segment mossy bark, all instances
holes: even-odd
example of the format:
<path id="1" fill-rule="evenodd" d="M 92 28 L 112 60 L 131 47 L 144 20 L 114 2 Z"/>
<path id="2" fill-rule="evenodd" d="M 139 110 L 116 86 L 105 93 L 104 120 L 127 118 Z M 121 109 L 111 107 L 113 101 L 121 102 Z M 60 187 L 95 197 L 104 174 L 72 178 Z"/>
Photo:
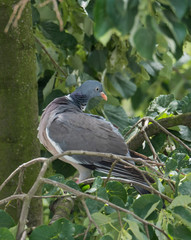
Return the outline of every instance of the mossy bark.
<path id="1" fill-rule="evenodd" d="M 37 87 L 36 74 L 35 41 L 34 43 L 32 24 L 32 16 L 30 3 L 28 3 L 23 12 L 17 28 L 10 28 L 9 33 L 4 33 L 4 29 L 12 13 L 14 4 L 18 3 L 18 0 L 1 0 L 0 3 L 0 65 L 0 184 L 6 179 L 11 172 L 21 164 L 34 158 L 40 156 L 39 144 L 37 137 L 38 113 Z M 41 201 L 35 200 L 31 206 L 29 219 L 30 225 L 36 225 L 41 224 L 42 218 L 42 208 Z M 39 170 L 39 166 L 34 166 L 24 172 L 24 176 L 22 189 L 25 193 L 30 188 L 36 177 Z M 14 178 L 0 194 L 0 199 L 12 195 L 16 189 L 18 176 Z M 16 220 L 18 218 L 19 208 L 16 202 L 12 202 L 9 206 L 7 210 Z"/>

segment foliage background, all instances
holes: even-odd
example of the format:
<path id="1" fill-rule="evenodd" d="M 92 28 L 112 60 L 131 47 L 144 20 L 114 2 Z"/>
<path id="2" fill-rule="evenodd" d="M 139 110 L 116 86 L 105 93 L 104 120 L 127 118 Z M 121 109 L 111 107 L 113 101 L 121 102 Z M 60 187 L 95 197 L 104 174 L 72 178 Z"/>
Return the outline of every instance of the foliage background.
<path id="1" fill-rule="evenodd" d="M 187 0 L 148 0 L 98 0 L 84 1 L 66 0 L 57 2 L 58 10 L 54 11 L 55 6 L 53 1 L 46 2 L 38 0 L 32 0 L 33 31 L 36 42 L 37 73 L 39 105 L 39 117 L 46 105 L 56 97 L 68 94 L 84 81 L 91 79 L 99 79 L 103 84 L 108 97 L 108 102 L 104 103 L 97 100 L 90 102 L 87 110 L 95 114 L 102 115 L 118 127 L 123 135 L 141 118 L 146 115 L 156 120 L 166 118 L 173 119 L 175 116 L 191 112 L 191 34 L 191 2 Z M 166 232 L 170 239 L 190 239 L 191 233 L 191 196 L 190 153 L 172 138 L 160 133 L 150 139 L 161 161 L 167 165 L 162 171 L 165 177 L 170 177 L 175 183 L 175 191 L 173 192 L 165 181 L 156 177 L 155 188 L 174 200 L 171 204 L 165 201 L 166 209 L 162 209 L 163 203 L 157 195 L 144 195 L 137 199 L 137 193 L 130 187 L 117 182 L 108 182 L 105 188 L 99 176 L 95 181 L 93 185 L 88 191 L 92 194 L 103 198 L 132 211 L 143 219 L 151 222 Z M 117 211 L 94 200 L 87 199 L 86 203 L 93 218 L 105 236 L 100 236 L 96 227 L 92 224 L 86 239 L 100 239 L 104 240 L 119 239 L 148 239 L 148 235 L 143 225 L 134 218 L 124 213 L 120 213 L 120 219 Z M 53 237 L 57 239 L 83 239 L 84 236 L 74 237 L 83 232 L 88 226 L 88 219 L 76 202 L 75 207 L 68 219 L 60 219 L 49 226 L 45 225 L 35 229 L 28 239 L 49 239 Z M 72 178 L 75 171 L 72 167 L 57 160 L 53 164 L 53 168 L 50 173 L 52 179 L 66 183 L 66 178 Z M 168 129 L 191 147 L 191 132 L 189 123 L 179 122 Z M 166 239 L 166 237 L 153 228 L 149 227 L 149 239 Z M 44 223 L 48 224 L 50 217 L 48 207 L 52 200 L 44 200 Z M 59 188 L 45 186 L 43 194 L 64 194 Z M 139 145 L 136 150 L 152 158 L 152 153 L 148 146 Z M 2 219 L 7 218 L 6 225 L 1 227 L 11 228 L 15 225 L 2 210 L 1 215 Z M 76 189 L 81 190 L 74 182 L 69 181 Z M 42 149 L 42 156 L 49 156 L 47 152 Z M 9 231 L 2 228 L 0 234 L 4 231 Z"/>

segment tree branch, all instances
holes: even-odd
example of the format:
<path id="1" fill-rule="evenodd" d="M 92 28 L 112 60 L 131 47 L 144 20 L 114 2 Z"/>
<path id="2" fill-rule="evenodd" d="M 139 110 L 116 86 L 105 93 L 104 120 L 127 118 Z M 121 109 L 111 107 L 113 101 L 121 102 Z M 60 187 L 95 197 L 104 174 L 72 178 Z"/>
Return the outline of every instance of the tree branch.
<path id="1" fill-rule="evenodd" d="M 180 125 L 184 125 L 190 127 L 191 127 L 191 113 L 187 113 L 183 114 L 172 117 L 161 119 L 157 121 L 153 120 L 152 118 L 148 118 L 146 117 L 137 122 L 133 127 L 136 127 L 141 121 L 145 119 L 149 119 L 149 121 L 154 123 L 156 124 L 150 124 L 145 130 L 148 136 L 150 137 L 159 133 L 164 132 L 169 135 L 173 137 L 176 141 L 177 139 L 177 137 L 172 134 L 167 130 L 166 129 L 175 126 Z M 144 135 L 142 132 L 139 132 L 139 133 L 130 139 L 127 143 L 130 149 L 135 150 L 139 148 L 145 140 Z M 191 149 L 185 148 L 188 149 L 190 152 L 191 150 Z M 165 128 L 166 131 L 164 131 Z M 162 126 L 163 128 L 160 127 Z"/>
<path id="2" fill-rule="evenodd" d="M 54 186 L 59 187 L 68 192 L 72 193 L 78 197 L 83 198 L 87 198 L 101 202 L 108 205 L 117 210 L 120 211 L 124 212 L 131 215 L 136 219 L 145 225 L 149 225 L 156 229 L 162 233 L 170 240 L 170 239 L 166 233 L 164 231 L 153 224 L 141 218 L 134 213 L 128 210 L 118 206 L 106 200 L 99 197 L 87 194 L 79 191 L 66 185 L 62 183 L 57 182 L 49 179 L 42 178 L 41 181 L 47 184 L 50 184 Z"/>
<path id="3" fill-rule="evenodd" d="M 89 222 L 94 224 L 96 228 L 101 236 L 103 235 L 100 229 L 92 217 L 86 204 L 85 200 L 82 198 L 81 201 L 84 208 L 89 219 Z"/>
<path id="4" fill-rule="evenodd" d="M 43 50 L 47 55 L 57 70 L 58 70 L 65 76 L 63 77 L 67 77 L 68 74 L 59 66 L 49 53 L 48 51 L 42 43 L 36 36 L 35 38 L 36 42 L 40 45 Z"/>

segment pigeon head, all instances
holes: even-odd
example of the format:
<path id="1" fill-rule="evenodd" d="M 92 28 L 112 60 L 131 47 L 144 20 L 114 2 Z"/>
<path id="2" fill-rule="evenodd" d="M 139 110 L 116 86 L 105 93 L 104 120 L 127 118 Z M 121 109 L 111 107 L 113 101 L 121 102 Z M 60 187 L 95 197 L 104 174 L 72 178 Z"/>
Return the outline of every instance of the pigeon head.
<path id="1" fill-rule="evenodd" d="M 100 97 L 107 101 L 107 97 L 103 91 L 103 87 L 101 83 L 95 80 L 89 80 L 85 82 L 78 88 L 72 93 L 71 92 L 70 96 L 75 104 L 79 106 L 80 108 L 84 110 L 89 100 L 95 97 Z"/>

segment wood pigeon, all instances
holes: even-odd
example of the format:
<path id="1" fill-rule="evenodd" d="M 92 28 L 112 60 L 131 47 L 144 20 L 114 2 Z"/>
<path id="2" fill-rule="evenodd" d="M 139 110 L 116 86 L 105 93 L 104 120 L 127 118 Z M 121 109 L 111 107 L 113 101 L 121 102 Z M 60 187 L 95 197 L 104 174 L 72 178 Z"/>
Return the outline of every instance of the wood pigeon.
<path id="1" fill-rule="evenodd" d="M 103 87 L 101 83 L 95 80 L 89 80 L 84 83 L 72 93 L 68 95 L 54 99 L 45 109 L 42 115 L 38 129 L 38 137 L 40 141 L 50 153 L 54 155 L 59 154 L 67 150 L 79 150 L 110 153 L 127 156 L 130 156 L 128 148 L 122 135 L 121 135 L 116 127 L 102 117 L 96 115 L 88 114 L 83 112 L 89 100 L 95 97 L 100 97 L 107 101 L 107 97 L 103 91 Z M 64 156 L 63 160 L 76 168 L 79 172 L 79 182 L 90 177 L 92 170 L 104 173 L 108 173 L 114 160 L 108 158 L 91 156 L 77 155 L 71 156 Z M 112 172 L 113 176 L 135 181 L 147 185 L 147 184 L 142 175 L 137 171 L 134 168 L 126 167 L 121 163 L 117 163 Z M 148 193 L 148 191 L 138 186 L 134 186 L 140 194 Z M 150 176 L 145 175 L 150 182 L 154 181 Z"/>

